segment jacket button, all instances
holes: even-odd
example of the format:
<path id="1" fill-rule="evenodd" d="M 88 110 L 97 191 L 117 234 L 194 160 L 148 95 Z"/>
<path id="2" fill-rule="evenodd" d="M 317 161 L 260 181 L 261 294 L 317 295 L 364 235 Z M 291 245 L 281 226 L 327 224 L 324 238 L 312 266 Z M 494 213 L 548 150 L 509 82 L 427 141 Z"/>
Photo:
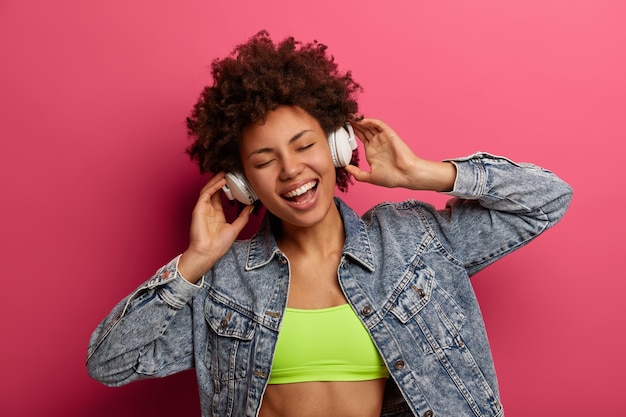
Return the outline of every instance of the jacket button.
<path id="1" fill-rule="evenodd" d="M 424 417 L 433 417 L 434 414 L 432 410 L 428 410 L 424 413 Z"/>
<path id="2" fill-rule="evenodd" d="M 412 287 L 416 293 L 417 293 L 420 298 L 424 298 L 426 295 L 425 291 L 421 288 L 418 287 L 414 285 Z"/>
<path id="3" fill-rule="evenodd" d="M 367 306 L 362 309 L 362 314 L 365 316 L 369 316 L 372 312 L 372 308 L 369 306 Z"/>
<path id="4" fill-rule="evenodd" d="M 396 370 L 400 370 L 404 368 L 405 364 L 405 362 L 403 360 L 399 360 L 395 362 L 394 367 Z"/>
<path id="5" fill-rule="evenodd" d="M 286 258 L 281 256 L 280 259 L 280 263 L 283 265 L 287 264 L 287 260 Z"/>

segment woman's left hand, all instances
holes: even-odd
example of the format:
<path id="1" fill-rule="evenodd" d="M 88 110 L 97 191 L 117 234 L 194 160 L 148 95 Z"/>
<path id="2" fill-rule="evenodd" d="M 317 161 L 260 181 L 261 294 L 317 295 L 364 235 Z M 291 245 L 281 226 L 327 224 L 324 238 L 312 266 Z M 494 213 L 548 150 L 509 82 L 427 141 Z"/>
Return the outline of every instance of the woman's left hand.
<path id="1" fill-rule="evenodd" d="M 456 168 L 450 162 L 438 162 L 426 160 L 418 157 L 413 152 L 399 136 L 386 123 L 376 119 L 367 118 L 351 123 L 357 135 L 364 146 L 366 159 L 370 166 L 370 171 L 365 171 L 355 166 L 349 165 L 345 168 L 356 180 L 390 188 L 397 187 L 419 190 L 450 191 L 453 187 L 456 176 Z"/>

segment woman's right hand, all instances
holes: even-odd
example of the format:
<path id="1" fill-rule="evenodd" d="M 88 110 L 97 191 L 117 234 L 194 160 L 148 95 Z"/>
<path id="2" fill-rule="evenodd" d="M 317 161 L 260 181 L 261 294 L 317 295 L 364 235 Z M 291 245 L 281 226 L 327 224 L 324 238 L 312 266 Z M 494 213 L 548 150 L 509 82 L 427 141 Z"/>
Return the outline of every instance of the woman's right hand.
<path id="1" fill-rule="evenodd" d="M 198 200 L 192 214 L 189 246 L 179 259 L 178 270 L 185 279 L 193 283 L 197 282 L 202 276 L 207 271 L 226 253 L 249 220 L 250 208 L 245 208 L 231 224 L 226 221 L 221 201 L 221 187 L 226 184 L 224 172 L 220 172 L 214 175 L 201 190 Z"/>

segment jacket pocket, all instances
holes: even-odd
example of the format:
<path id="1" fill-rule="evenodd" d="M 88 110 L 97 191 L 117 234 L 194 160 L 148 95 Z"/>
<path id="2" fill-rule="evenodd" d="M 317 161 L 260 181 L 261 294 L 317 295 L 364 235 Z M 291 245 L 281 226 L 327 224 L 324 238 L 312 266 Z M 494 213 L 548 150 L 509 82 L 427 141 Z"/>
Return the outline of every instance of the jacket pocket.
<path id="1" fill-rule="evenodd" d="M 437 280 L 433 271 L 418 260 L 410 269 L 402 281 L 403 285 L 391 309 L 392 314 L 406 326 L 414 335 L 419 336 L 418 342 L 425 353 L 431 353 L 436 349 L 444 349 L 461 345 L 461 339 L 459 333 L 465 321 L 466 317 L 462 309 L 446 291 L 437 285 Z"/>
<path id="2" fill-rule="evenodd" d="M 205 364 L 213 379 L 212 384 L 211 415 L 228 416 L 239 415 L 236 411 L 245 409 L 248 376 L 254 362 L 254 336 L 257 329 L 257 322 L 253 319 L 252 314 L 248 315 L 235 305 L 227 305 L 208 296 L 204 305 L 204 318 L 209 328 L 205 356 Z"/>
<path id="3" fill-rule="evenodd" d="M 204 311 L 205 319 L 210 329 L 205 357 L 207 364 L 215 379 L 222 382 L 245 377 L 249 369 L 249 365 L 252 358 L 252 352 L 253 339 L 257 324 L 253 318 L 230 306 L 221 303 L 208 297 L 205 302 Z"/>

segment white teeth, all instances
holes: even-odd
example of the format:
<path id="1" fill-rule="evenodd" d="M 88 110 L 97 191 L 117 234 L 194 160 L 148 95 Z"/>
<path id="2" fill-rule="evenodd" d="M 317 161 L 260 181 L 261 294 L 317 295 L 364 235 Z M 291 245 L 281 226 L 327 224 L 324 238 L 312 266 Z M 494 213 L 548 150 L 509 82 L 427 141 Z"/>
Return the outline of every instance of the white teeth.
<path id="1" fill-rule="evenodd" d="M 316 185 L 316 181 L 312 181 L 292 191 L 285 194 L 283 195 L 288 198 L 292 198 L 303 194 L 312 188 Z"/>

